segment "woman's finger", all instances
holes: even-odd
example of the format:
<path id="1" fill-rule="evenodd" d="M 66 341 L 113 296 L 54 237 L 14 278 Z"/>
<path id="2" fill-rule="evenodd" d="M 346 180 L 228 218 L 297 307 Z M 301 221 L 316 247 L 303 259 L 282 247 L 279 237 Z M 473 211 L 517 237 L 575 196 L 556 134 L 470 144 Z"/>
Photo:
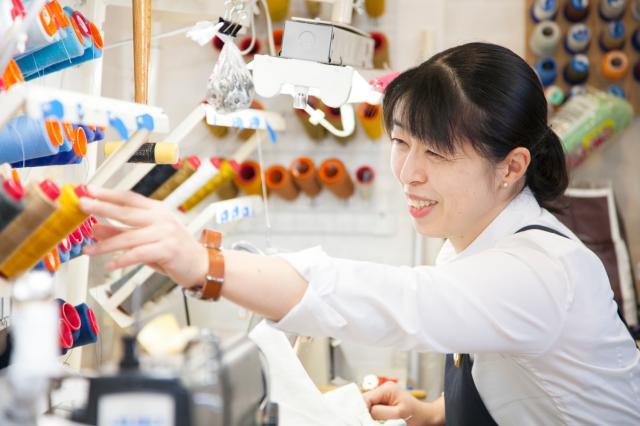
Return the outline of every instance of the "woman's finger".
<path id="1" fill-rule="evenodd" d="M 106 239 L 101 239 L 96 243 L 85 247 L 84 253 L 90 255 L 99 255 L 132 248 L 138 246 L 150 244 L 162 238 L 162 233 L 159 233 L 154 226 L 128 230 Z"/>
<path id="2" fill-rule="evenodd" d="M 80 200 L 80 208 L 87 214 L 91 214 L 102 217 L 116 220 L 127 225 L 140 227 L 148 225 L 152 223 L 156 220 L 153 213 L 146 209 L 130 207 L 124 207 L 107 201 L 103 201 L 96 199 L 91 199 L 83 196 Z"/>
<path id="3" fill-rule="evenodd" d="M 371 415 L 374 420 L 382 420 L 397 419 L 402 418 L 401 411 L 398 406 L 376 405 L 373 405 L 370 410 Z"/>
<path id="4" fill-rule="evenodd" d="M 154 208 L 154 205 L 158 204 L 157 200 L 152 200 L 132 191 L 122 191 L 98 187 L 90 187 L 89 191 L 95 199 L 123 206 L 142 208 Z"/>
<path id="5" fill-rule="evenodd" d="M 363 398 L 364 398 L 368 408 L 375 405 L 381 404 L 385 405 L 389 405 L 393 403 L 396 399 L 396 395 L 398 391 L 397 386 L 392 382 L 387 382 L 382 385 L 376 388 L 363 394 Z"/>
<path id="6" fill-rule="evenodd" d="M 106 266 L 108 270 L 114 270 L 142 263 L 147 264 L 156 263 L 161 264 L 166 255 L 164 245 L 160 242 L 153 242 L 155 243 L 135 247 L 112 259 Z"/>
<path id="7" fill-rule="evenodd" d="M 112 225 L 100 223 L 98 223 L 94 226 L 93 230 L 95 238 L 99 240 L 106 239 L 110 238 L 123 232 L 127 230 L 127 228 L 120 227 Z"/>

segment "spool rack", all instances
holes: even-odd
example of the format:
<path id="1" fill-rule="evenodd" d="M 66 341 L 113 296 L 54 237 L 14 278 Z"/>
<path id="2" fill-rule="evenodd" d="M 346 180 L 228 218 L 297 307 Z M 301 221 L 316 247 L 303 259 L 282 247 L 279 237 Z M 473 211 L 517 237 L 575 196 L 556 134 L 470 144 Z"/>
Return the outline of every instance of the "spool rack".
<path id="1" fill-rule="evenodd" d="M 603 58 L 606 53 L 599 47 L 599 40 L 600 32 L 605 29 L 608 22 L 603 20 L 599 14 L 599 1 L 591 0 L 588 16 L 582 22 L 591 30 L 591 40 L 588 50 L 584 53 L 589 59 L 589 77 L 585 84 L 590 85 L 602 90 L 607 91 L 611 84 L 616 84 L 624 88 L 625 94 L 625 99 L 632 103 L 636 114 L 640 112 L 640 81 L 636 81 L 633 76 L 633 67 L 640 58 L 640 53 L 633 48 L 631 41 L 631 37 L 634 31 L 640 27 L 640 21 L 634 20 L 631 11 L 631 1 L 626 3 L 624 16 L 619 20 L 625 25 L 625 43 L 622 51 L 629 57 L 629 71 L 623 79 L 616 81 L 608 80 L 604 78 L 601 71 Z M 570 86 L 563 78 L 562 71 L 573 55 L 565 49 L 564 42 L 568 29 L 574 23 L 567 20 L 564 14 L 564 6 L 572 0 L 558 0 L 558 11 L 554 20 L 560 26 L 561 36 L 559 44 L 553 55 L 548 56 L 557 61 L 558 69 L 558 76 L 554 84 L 562 88 L 567 97 Z M 530 46 L 530 39 L 536 24 L 531 13 L 535 0 L 526 0 L 525 17 L 525 44 L 526 48 L 525 59 L 532 66 L 542 58 L 534 53 Z"/>

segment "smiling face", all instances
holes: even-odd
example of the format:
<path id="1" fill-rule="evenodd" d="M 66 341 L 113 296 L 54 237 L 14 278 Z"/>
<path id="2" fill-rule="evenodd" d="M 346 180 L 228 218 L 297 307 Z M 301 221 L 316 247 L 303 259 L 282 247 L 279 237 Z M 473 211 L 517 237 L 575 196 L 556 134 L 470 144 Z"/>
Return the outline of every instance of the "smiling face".
<path id="1" fill-rule="evenodd" d="M 416 231 L 425 236 L 451 239 L 457 251 L 461 250 L 474 240 L 502 209 L 506 202 L 498 176 L 503 171 L 474 150 L 469 143 L 461 143 L 452 154 L 440 152 L 429 144 L 417 139 L 404 129 L 399 122 L 395 122 L 391 132 L 392 143 L 391 164 L 393 173 L 403 188 Z"/>

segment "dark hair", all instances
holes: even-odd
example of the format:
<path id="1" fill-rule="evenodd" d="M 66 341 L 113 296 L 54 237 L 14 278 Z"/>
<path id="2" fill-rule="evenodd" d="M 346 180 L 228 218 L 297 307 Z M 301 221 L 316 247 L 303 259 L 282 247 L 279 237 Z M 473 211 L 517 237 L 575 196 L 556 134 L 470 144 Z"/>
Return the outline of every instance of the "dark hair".
<path id="1" fill-rule="evenodd" d="M 493 162 L 498 162 L 516 147 L 526 147 L 531 153 L 531 162 L 526 174 L 526 183 L 542 206 L 553 209 L 552 201 L 563 194 L 568 184 L 568 176 L 563 149 L 559 138 L 547 123 L 547 104 L 541 83 L 534 71 L 522 58 L 506 48 L 488 43 L 469 43 L 440 52 L 419 66 L 405 71 L 389 84 L 385 92 L 383 107 L 384 120 L 387 131 L 391 131 L 394 121 L 399 121 L 403 128 L 412 135 L 444 153 L 454 153 L 457 143 L 467 139 L 478 153 Z"/>

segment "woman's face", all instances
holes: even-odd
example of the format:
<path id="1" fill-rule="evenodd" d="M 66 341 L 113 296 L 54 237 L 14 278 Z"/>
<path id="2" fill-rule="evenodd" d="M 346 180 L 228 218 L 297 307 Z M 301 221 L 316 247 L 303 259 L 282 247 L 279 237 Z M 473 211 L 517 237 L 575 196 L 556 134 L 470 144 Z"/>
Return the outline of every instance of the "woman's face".
<path id="1" fill-rule="evenodd" d="M 391 165 L 394 175 L 402 185 L 406 198 L 409 212 L 413 219 L 416 230 L 421 234 L 431 237 L 449 238 L 457 251 L 461 251 L 474 240 L 502 209 L 502 205 L 496 169 L 489 161 L 478 154 L 467 141 L 452 155 L 439 152 L 422 141 L 414 138 L 396 122 L 391 133 L 392 142 Z"/>

